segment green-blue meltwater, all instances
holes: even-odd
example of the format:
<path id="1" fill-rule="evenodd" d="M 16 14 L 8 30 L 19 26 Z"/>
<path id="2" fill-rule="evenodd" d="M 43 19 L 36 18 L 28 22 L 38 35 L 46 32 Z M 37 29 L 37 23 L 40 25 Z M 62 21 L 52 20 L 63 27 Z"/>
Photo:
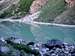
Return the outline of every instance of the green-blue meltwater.
<path id="1" fill-rule="evenodd" d="M 63 41 L 72 43 L 73 42 L 74 44 L 75 40 L 75 27 L 65 27 L 50 25 L 34 25 L 36 24 L 32 25 L 27 24 L 23 23 L 13 22 L 9 22 L 3 21 L 5 22 L 0 22 L 0 37 L 12 37 L 21 38 L 27 41 L 43 41 L 44 42 L 51 39 L 58 39 Z"/>

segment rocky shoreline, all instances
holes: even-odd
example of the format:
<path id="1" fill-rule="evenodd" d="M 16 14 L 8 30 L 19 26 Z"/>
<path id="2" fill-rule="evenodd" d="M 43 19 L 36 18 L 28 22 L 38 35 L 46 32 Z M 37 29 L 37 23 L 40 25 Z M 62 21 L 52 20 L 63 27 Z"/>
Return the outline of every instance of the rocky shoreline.
<path id="1" fill-rule="evenodd" d="M 72 44 L 66 43 L 62 41 L 54 39 L 50 40 L 49 39 L 46 43 L 38 42 L 30 42 L 32 41 L 28 42 L 27 42 L 22 39 L 11 37 L 9 38 L 7 38 L 3 39 L 5 38 L 0 38 L 0 55 L 3 56 L 9 56 L 7 55 L 14 56 L 30 56 L 28 55 L 35 56 L 75 56 L 75 44 Z"/>

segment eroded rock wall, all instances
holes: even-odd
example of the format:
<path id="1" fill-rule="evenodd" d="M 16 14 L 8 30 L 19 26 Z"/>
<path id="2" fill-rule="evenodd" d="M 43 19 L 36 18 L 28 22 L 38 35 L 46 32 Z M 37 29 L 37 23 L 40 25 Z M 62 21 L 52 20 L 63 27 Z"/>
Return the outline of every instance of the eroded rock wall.
<path id="1" fill-rule="evenodd" d="M 40 10 L 48 1 L 49 0 L 37 0 L 33 1 L 33 2 L 30 8 L 30 13 L 32 14 Z"/>

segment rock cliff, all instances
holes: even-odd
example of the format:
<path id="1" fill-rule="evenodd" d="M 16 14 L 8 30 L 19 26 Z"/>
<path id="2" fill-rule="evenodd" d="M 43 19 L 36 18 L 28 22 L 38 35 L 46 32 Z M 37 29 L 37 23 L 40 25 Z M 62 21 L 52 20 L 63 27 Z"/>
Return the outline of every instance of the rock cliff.
<path id="1" fill-rule="evenodd" d="M 30 8 L 30 13 L 32 14 L 40 10 L 48 1 L 49 0 L 37 0 L 33 1 L 33 2 Z"/>

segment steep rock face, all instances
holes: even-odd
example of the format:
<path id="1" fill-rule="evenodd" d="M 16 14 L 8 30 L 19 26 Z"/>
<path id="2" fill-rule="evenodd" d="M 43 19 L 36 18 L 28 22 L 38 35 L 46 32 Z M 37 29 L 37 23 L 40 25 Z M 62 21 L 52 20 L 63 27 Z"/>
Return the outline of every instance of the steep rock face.
<path id="1" fill-rule="evenodd" d="M 52 22 L 52 23 L 58 23 L 58 24 L 69 24 L 69 25 L 75 25 L 75 0 L 57 0 L 57 1 L 55 0 L 55 2 L 53 1 L 54 3 L 52 3 L 52 1 L 49 0 L 51 3 L 48 6 L 44 7 L 44 10 L 41 10 L 43 12 L 40 14 L 41 16 L 37 19 L 35 21 L 50 22 L 51 23 Z M 51 5 L 53 6 L 51 7 Z M 65 2 L 67 2 L 65 3 Z M 54 4 L 54 3 L 56 3 Z M 56 4 L 56 6 L 55 5 Z M 51 9 L 51 8 L 53 8 Z M 59 1 L 60 1 L 60 2 Z M 53 5 L 52 4 L 53 4 Z M 53 7 L 54 6 L 54 7 Z M 60 12 L 60 13 L 59 13 Z"/>
<path id="2" fill-rule="evenodd" d="M 1 0 L 0 3 L 0 18 L 3 18 L 7 16 L 7 17 L 12 15 L 13 13 L 14 15 L 14 10 L 18 7 L 19 3 L 20 0 Z"/>
<path id="3" fill-rule="evenodd" d="M 29 10 L 31 5 L 34 0 L 1 0 L 0 3 L 0 18 L 10 18 L 8 17 L 18 19 L 24 16 L 29 13 Z"/>
<path id="4" fill-rule="evenodd" d="M 48 3 L 44 6 L 42 7 L 40 15 L 38 19 L 36 19 L 36 21 L 49 22 L 51 22 L 59 15 L 64 11 L 66 10 L 66 5 L 64 1 L 65 0 L 56 0 L 58 1 L 54 0 L 48 0 Z"/>
<path id="5" fill-rule="evenodd" d="M 66 24 L 75 25 L 75 6 L 63 12 L 62 14 L 55 18 L 54 23 L 62 24 Z"/>
<path id="6" fill-rule="evenodd" d="M 17 5 L 20 0 L 1 0 L 0 3 L 0 12 L 2 12 L 8 9 L 13 5 Z"/>
<path id="7" fill-rule="evenodd" d="M 75 0 L 65 0 L 65 1 L 68 5 L 69 7 L 73 7 L 75 4 Z"/>
<path id="8" fill-rule="evenodd" d="M 30 13 L 32 14 L 40 10 L 48 1 L 49 0 L 35 0 L 32 4 L 30 8 Z"/>
<path id="9" fill-rule="evenodd" d="M 69 10 L 64 11 L 62 14 L 55 18 L 54 23 L 65 24 L 75 25 L 75 0 L 65 0 L 67 3 L 69 8 L 67 9 Z"/>

